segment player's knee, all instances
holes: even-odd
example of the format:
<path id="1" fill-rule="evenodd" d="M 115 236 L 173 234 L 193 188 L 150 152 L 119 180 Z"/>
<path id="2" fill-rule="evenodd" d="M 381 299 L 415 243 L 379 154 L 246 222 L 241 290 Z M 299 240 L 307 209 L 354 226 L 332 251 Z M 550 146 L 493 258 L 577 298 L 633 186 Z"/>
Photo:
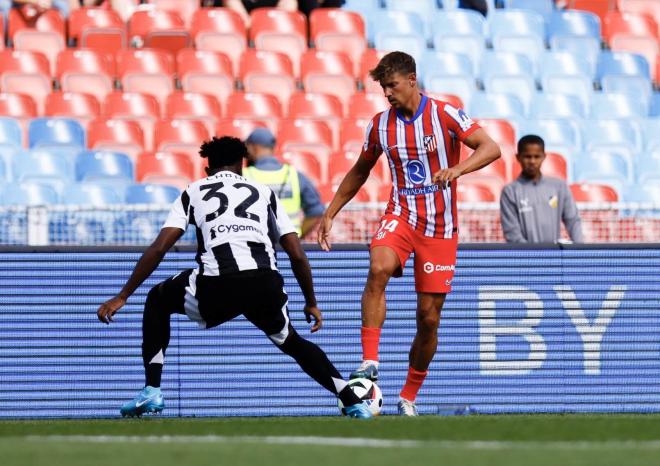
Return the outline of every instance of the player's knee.
<path id="1" fill-rule="evenodd" d="M 373 287 L 384 287 L 390 279 L 392 272 L 389 268 L 384 265 L 380 263 L 372 263 L 370 267 L 368 279 L 368 286 Z"/>
<path id="2" fill-rule="evenodd" d="M 424 313 L 418 318 L 418 328 L 422 331 L 427 332 L 436 332 L 438 328 L 440 318 L 438 313 L 432 312 Z"/>

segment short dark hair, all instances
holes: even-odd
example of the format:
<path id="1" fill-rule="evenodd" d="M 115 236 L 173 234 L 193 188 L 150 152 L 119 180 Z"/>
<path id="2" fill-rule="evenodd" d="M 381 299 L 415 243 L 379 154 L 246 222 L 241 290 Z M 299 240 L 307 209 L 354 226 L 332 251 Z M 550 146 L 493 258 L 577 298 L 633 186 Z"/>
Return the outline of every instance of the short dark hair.
<path id="1" fill-rule="evenodd" d="M 416 64 L 414 58 L 410 55 L 406 53 L 398 51 L 387 53 L 381 60 L 380 60 L 376 67 L 369 72 L 370 77 L 375 81 L 380 82 L 397 72 L 405 75 L 407 74 L 416 73 Z"/>
<path id="2" fill-rule="evenodd" d="M 533 144 L 540 145 L 543 151 L 545 151 L 545 146 L 544 141 L 539 135 L 533 135 L 529 134 L 531 135 L 526 135 L 521 138 L 518 142 L 517 147 L 517 152 L 520 153 L 524 150 L 525 146 Z"/>
<path id="3" fill-rule="evenodd" d="M 209 168 L 215 168 L 234 165 L 247 156 L 247 146 L 239 139 L 234 137 L 224 136 L 219 138 L 214 136 L 211 140 L 203 142 L 199 151 L 199 155 L 203 158 L 208 158 L 209 164 Z"/>

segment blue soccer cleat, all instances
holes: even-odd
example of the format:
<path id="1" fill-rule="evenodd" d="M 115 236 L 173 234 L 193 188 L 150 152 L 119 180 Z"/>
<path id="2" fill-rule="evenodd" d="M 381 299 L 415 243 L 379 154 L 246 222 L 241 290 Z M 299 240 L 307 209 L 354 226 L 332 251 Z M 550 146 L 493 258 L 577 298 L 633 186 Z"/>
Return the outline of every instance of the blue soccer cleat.
<path id="1" fill-rule="evenodd" d="M 375 382 L 378 380 L 378 367 L 376 362 L 372 361 L 366 360 L 354 371 L 350 375 L 350 379 L 364 378 Z"/>
<path id="2" fill-rule="evenodd" d="M 123 417 L 139 417 L 145 413 L 161 413 L 165 406 L 163 397 L 159 388 L 148 386 L 146 386 L 134 399 L 122 405 L 120 412 Z"/>
<path id="3" fill-rule="evenodd" d="M 363 419 L 368 419 L 373 417 L 373 415 L 369 409 L 368 405 L 364 401 L 356 404 L 345 407 L 344 410 L 345 414 L 349 417 Z"/>
<path id="4" fill-rule="evenodd" d="M 416 405 L 414 401 L 407 400 L 403 398 L 399 398 L 398 405 L 397 403 L 398 414 L 402 416 L 415 417 L 419 415 L 417 409 Z"/>

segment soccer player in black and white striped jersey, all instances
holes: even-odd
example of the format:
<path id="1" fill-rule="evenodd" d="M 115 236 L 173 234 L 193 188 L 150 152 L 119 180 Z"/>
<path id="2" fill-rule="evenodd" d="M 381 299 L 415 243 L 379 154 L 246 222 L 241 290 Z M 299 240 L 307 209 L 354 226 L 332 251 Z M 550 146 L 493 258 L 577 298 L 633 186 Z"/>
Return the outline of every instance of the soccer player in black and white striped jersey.
<path id="1" fill-rule="evenodd" d="M 262 331 L 285 353 L 294 358 L 304 371 L 325 388 L 339 397 L 350 417 L 365 418 L 371 417 L 368 407 L 353 392 L 321 349 L 298 334 L 289 322 L 286 293 L 283 288 L 283 280 L 277 269 L 274 245 L 278 242 L 290 258 L 292 270 L 305 298 L 304 312 L 308 323 L 313 319 L 312 333 L 322 328 L 322 317 L 317 305 L 309 263 L 289 218 L 274 193 L 266 186 L 249 181 L 241 176 L 243 160 L 248 150 L 239 139 L 228 137 L 214 138 L 200 147 L 200 155 L 209 160 L 208 177 L 191 183 L 174 204 L 160 234 L 143 254 L 120 293 L 100 306 L 97 313 L 99 320 L 107 325 L 130 296 L 158 266 L 165 254 L 183 234 L 189 225 L 195 225 L 198 241 L 197 268 L 186 270 L 153 287 L 148 294 L 144 309 L 142 354 L 146 375 L 146 386 L 135 398 L 122 406 L 120 411 L 123 416 L 138 416 L 145 412 L 160 412 L 164 407 L 160 386 L 163 363 L 170 336 L 170 316 L 174 313 L 185 314 L 204 328 L 213 328 L 241 314 Z"/>

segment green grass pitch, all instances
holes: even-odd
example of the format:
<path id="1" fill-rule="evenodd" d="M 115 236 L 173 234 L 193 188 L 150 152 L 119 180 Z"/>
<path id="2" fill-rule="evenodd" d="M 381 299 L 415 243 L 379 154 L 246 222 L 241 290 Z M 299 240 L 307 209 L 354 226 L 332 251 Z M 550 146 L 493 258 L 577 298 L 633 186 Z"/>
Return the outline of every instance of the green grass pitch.
<path id="1" fill-rule="evenodd" d="M 316 466 L 349 464 L 368 465 L 405 465 L 535 466 L 554 465 L 617 466 L 660 465 L 660 415 L 540 415 L 494 416 L 475 415 L 460 417 L 423 416 L 416 418 L 383 417 L 366 421 L 327 417 L 291 418 L 191 418 L 184 419 L 147 417 L 141 419 L 0 421 L 0 463 L 9 466 L 47 465 L 52 466 L 111 466 L 134 465 L 144 466 L 231 465 L 309 465 Z"/>

